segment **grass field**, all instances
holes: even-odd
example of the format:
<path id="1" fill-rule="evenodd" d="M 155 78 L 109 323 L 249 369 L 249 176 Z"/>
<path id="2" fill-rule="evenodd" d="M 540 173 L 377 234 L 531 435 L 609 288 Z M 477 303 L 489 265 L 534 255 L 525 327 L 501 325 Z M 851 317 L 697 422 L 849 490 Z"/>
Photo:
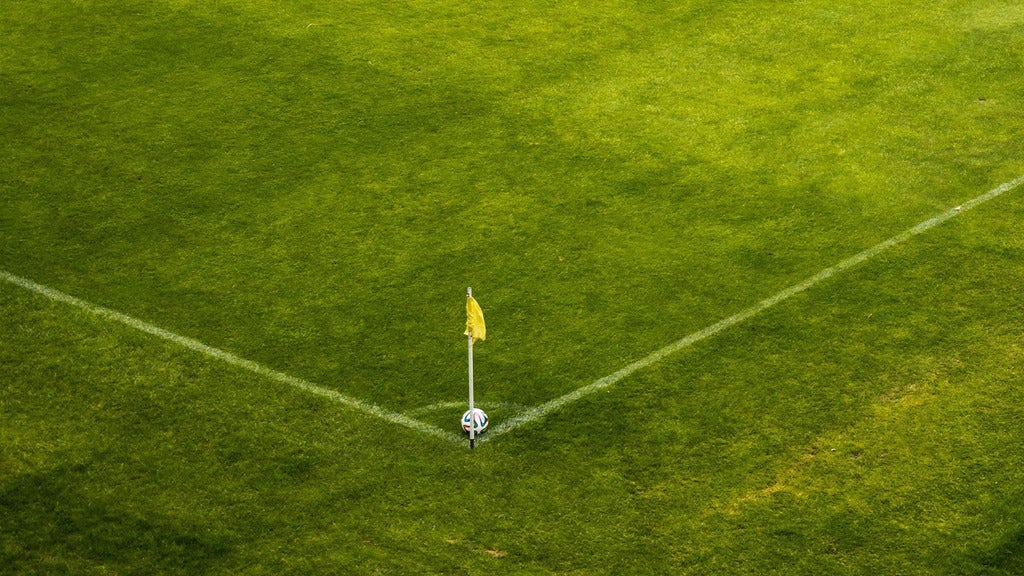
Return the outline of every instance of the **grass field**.
<path id="1" fill-rule="evenodd" d="M 1024 125 L 1024 7 L 1005 0 L 883 0 L 515 2 L 6 0 L 0 17 L 0 574 L 1024 574 Z M 492 435 L 474 451 L 456 434 L 465 394 L 464 293 L 471 285 L 487 316 L 488 340 L 475 347 L 477 400 L 492 418 Z M 586 394 L 577 392 L 944 213 L 946 220 Z M 1005 193 L 956 214 L 950 210 L 1003 185 Z"/>

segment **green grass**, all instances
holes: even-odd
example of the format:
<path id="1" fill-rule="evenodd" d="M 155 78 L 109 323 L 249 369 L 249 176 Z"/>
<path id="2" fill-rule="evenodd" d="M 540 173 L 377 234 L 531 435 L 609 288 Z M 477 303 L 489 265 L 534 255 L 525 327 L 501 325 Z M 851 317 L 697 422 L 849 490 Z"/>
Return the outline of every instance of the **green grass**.
<path id="1" fill-rule="evenodd" d="M 461 409 L 423 410 L 465 398 L 463 293 L 470 284 L 488 316 L 489 339 L 476 348 L 477 397 L 495 423 L 583 386 L 1024 172 L 1024 11 L 1014 3 L 990 0 L 921 2 L 610 2 L 589 4 L 445 2 L 65 2 L 9 0 L 0 20 L 0 269 L 359 399 L 453 431 Z M 1024 423 L 1023 189 L 1017 189 L 585 399 L 470 451 L 272 381 L 6 283 L 0 292 L 0 574 L 488 574 L 1024 574 Z"/>

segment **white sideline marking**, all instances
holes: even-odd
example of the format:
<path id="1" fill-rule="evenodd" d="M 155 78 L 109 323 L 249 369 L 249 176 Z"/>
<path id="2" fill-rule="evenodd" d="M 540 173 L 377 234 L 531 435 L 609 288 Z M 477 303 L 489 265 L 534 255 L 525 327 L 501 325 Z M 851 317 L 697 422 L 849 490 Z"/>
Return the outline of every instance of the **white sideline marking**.
<path id="1" fill-rule="evenodd" d="M 742 311 L 668 345 L 629 365 L 590 384 L 528 410 L 491 428 L 479 441 L 484 442 L 544 417 L 548 414 L 593 393 L 613 385 L 637 371 L 652 365 L 672 354 L 744 321 L 837 274 L 864 262 L 905 241 L 1024 184 L 1024 174 L 939 215 L 927 220 L 810 277 Z"/>
<path id="2" fill-rule="evenodd" d="M 118 322 L 140 331 L 153 335 L 210 357 L 244 369 L 274 381 L 332 400 L 356 410 L 437 438 L 462 444 L 463 440 L 457 435 L 399 413 L 391 412 L 373 404 L 367 403 L 301 379 L 266 367 L 258 363 L 180 335 L 119 312 L 87 302 L 54 289 L 0 270 L 0 278 L 8 282 L 56 301 L 76 307 L 106 319 Z"/>

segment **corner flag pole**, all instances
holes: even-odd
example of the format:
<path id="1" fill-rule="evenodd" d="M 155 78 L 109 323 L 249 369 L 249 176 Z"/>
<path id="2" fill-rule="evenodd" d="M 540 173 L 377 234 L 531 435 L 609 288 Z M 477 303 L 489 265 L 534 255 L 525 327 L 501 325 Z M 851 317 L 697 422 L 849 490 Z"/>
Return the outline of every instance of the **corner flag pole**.
<path id="1" fill-rule="evenodd" d="M 469 401 L 469 415 L 470 423 L 469 428 L 470 448 L 473 449 L 475 445 L 474 404 L 474 381 L 473 358 L 473 336 L 472 331 L 468 331 L 467 337 L 468 339 L 468 379 Z M 467 287 L 467 299 L 472 298 L 472 291 L 471 287 Z"/>

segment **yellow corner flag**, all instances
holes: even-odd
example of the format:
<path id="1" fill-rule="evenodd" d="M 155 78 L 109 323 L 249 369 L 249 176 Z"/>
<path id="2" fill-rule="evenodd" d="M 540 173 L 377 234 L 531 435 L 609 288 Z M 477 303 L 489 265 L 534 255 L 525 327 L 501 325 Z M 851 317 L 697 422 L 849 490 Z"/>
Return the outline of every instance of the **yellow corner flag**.
<path id="1" fill-rule="evenodd" d="M 467 296 L 467 301 L 466 305 L 467 317 L 466 330 L 465 335 L 471 336 L 474 343 L 479 340 L 486 340 L 486 328 L 482 309 L 477 302 L 472 296 Z"/>

